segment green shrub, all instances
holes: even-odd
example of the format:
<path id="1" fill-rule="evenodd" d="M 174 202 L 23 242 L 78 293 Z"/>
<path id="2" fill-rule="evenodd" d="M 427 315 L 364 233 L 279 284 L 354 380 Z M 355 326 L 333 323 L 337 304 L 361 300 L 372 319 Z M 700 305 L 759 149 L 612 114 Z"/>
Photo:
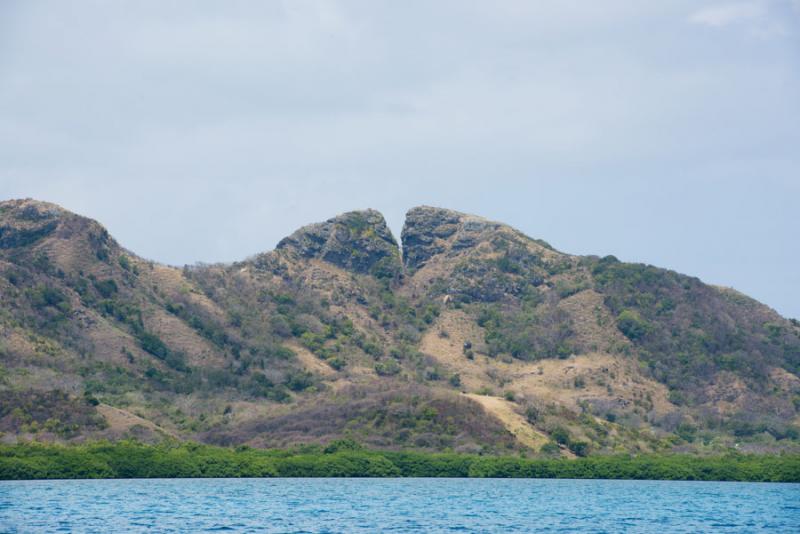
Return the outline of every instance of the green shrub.
<path id="1" fill-rule="evenodd" d="M 305 390 L 314 385 L 313 375 L 309 372 L 303 371 L 292 371 L 287 374 L 285 382 L 286 386 L 291 390 L 297 392 Z"/>
<path id="2" fill-rule="evenodd" d="M 549 441 L 540 448 L 540 453 L 546 455 L 560 455 L 560 448 L 558 444 L 554 441 Z"/>
<path id="3" fill-rule="evenodd" d="M 142 331 L 138 336 L 139 343 L 142 349 L 160 359 L 166 359 L 170 352 L 166 344 L 156 335 L 146 331 Z"/>
<path id="4" fill-rule="evenodd" d="M 98 292 L 104 299 L 108 299 L 115 295 L 118 291 L 118 287 L 116 283 L 113 279 L 102 280 L 104 281 L 93 280 L 93 284 L 95 288 Z"/>
<path id="5" fill-rule="evenodd" d="M 551 430 L 550 435 L 551 439 L 560 444 L 565 445 L 570 442 L 570 434 L 568 430 L 563 427 L 558 426 Z"/>
<path id="6" fill-rule="evenodd" d="M 631 340 L 637 340 L 645 336 L 648 332 L 650 328 L 648 322 L 642 319 L 638 312 L 631 310 L 624 310 L 617 316 L 617 326 L 622 333 Z"/>
<path id="7" fill-rule="evenodd" d="M 44 285 L 39 285 L 34 288 L 28 290 L 28 297 L 33 307 L 37 309 L 42 309 L 48 307 L 55 308 L 66 313 L 70 308 L 69 302 L 63 291 L 55 287 Z"/>
<path id="8" fill-rule="evenodd" d="M 532 406 L 528 406 L 525 411 L 525 418 L 529 423 L 533 424 L 539 420 L 540 415 L 539 411 L 536 407 Z"/>
<path id="9" fill-rule="evenodd" d="M 132 266 L 130 260 L 125 254 L 119 256 L 118 261 L 118 265 L 126 271 L 131 271 Z"/>
<path id="10" fill-rule="evenodd" d="M 587 456 L 589 452 L 589 443 L 585 441 L 570 441 L 568 444 L 568 448 L 577 456 L 582 457 Z"/>
<path id="11" fill-rule="evenodd" d="M 688 423 L 681 423 L 677 428 L 675 433 L 682 439 L 690 443 L 694 442 L 697 432 L 697 428 L 692 425 Z"/>
<path id="12" fill-rule="evenodd" d="M 396 360 L 390 358 L 379 362 L 375 364 L 375 370 L 378 375 L 383 376 L 390 376 L 397 375 L 401 371 L 401 367 Z"/>

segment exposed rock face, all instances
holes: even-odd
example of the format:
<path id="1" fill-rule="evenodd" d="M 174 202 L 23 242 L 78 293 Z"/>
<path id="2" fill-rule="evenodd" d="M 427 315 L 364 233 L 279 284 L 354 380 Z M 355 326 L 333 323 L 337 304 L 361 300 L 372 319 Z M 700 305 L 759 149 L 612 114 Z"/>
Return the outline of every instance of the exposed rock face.
<path id="1" fill-rule="evenodd" d="M 0 206 L 0 249 L 8 249 L 28 246 L 51 234 L 58 225 L 58 215 L 63 211 L 52 205 L 44 203 L 26 200 L 16 200 L 4 202 Z"/>
<path id="2" fill-rule="evenodd" d="M 398 245 L 381 214 L 374 210 L 349 212 L 320 223 L 305 226 L 283 240 L 277 245 L 277 249 L 306 259 L 321 259 L 342 268 L 363 274 L 392 275 L 401 270 Z"/>
<path id="3" fill-rule="evenodd" d="M 416 281 L 424 281 L 435 294 L 444 293 L 463 302 L 497 302 L 509 298 L 516 298 L 533 288 L 541 285 L 551 263 L 566 260 L 566 256 L 552 250 L 546 243 L 534 240 L 507 225 L 476 216 L 445 209 L 424 206 L 411 209 L 408 213 L 402 235 L 405 266 L 412 272 Z"/>
<path id="4" fill-rule="evenodd" d="M 438 208 L 424 206 L 414 208 L 408 211 L 401 236 L 403 247 L 404 263 L 406 267 L 415 269 L 421 266 L 434 255 L 444 252 L 447 248 L 445 241 L 458 231 L 463 215 L 459 212 Z"/>
<path id="5" fill-rule="evenodd" d="M 411 209 L 407 214 L 401 237 L 403 242 L 404 264 L 409 268 L 415 269 L 420 267 L 435 255 L 450 252 L 456 253 L 475 246 L 479 243 L 494 236 L 496 232 L 503 229 L 512 232 L 507 226 L 475 216 L 440 208 L 424 206 Z"/>

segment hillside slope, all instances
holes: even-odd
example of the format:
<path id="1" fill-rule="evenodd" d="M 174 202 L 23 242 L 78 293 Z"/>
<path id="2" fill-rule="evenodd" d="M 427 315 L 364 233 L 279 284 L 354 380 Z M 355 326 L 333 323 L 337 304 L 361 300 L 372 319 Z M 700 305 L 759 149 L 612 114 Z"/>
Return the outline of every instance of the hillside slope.
<path id="1" fill-rule="evenodd" d="M 646 265 L 621 263 L 613 257 L 571 256 L 502 224 L 452 211 L 422 206 L 409 211 L 399 246 L 380 214 L 371 210 L 352 212 L 299 229 L 271 251 L 234 264 L 173 268 L 145 260 L 122 248 L 100 224 L 41 201 L 15 200 L 0 203 L 0 426 L 4 441 L 33 438 L 50 440 L 191 438 L 211 443 L 281 446 L 349 438 L 378 447 L 477 452 L 513 450 L 570 456 L 587 452 L 720 449 L 775 450 L 797 448 L 800 399 L 800 326 L 736 291 L 705 285 L 698 279 Z"/>

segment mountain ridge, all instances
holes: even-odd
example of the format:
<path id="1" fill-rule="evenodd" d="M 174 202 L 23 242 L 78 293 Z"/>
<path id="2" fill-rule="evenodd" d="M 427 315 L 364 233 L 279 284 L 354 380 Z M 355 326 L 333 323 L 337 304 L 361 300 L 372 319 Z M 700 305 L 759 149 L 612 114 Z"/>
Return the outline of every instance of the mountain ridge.
<path id="1" fill-rule="evenodd" d="M 542 454 L 570 455 L 619 450 L 724 449 L 738 445 L 760 450 L 796 448 L 800 386 L 800 326 L 741 293 L 704 284 L 698 279 L 646 265 L 622 263 L 612 256 L 577 256 L 563 253 L 506 225 L 453 210 L 424 206 L 409 209 L 398 243 L 380 213 L 371 209 L 348 212 L 298 229 L 269 250 L 238 262 L 176 268 L 145 260 L 120 246 L 99 223 L 48 203 L 27 199 L 0 202 L 0 359 L 1 439 L 81 440 L 94 437 L 156 439 L 169 435 L 216 443 L 282 446 L 351 437 L 377 447 L 472 451 L 517 449 Z"/>

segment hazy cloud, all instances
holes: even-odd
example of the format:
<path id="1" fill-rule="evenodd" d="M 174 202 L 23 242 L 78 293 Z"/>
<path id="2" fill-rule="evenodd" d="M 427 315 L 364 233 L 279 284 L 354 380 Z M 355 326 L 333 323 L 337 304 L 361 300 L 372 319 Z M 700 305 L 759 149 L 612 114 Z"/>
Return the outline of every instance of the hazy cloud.
<path id="1" fill-rule="evenodd" d="M 693 13 L 690 17 L 690 21 L 694 23 L 718 27 L 725 26 L 735 23 L 763 18 L 766 14 L 766 10 L 761 2 L 739 2 L 711 6 L 699 10 Z"/>
<path id="2" fill-rule="evenodd" d="M 571 253 L 614 253 L 624 259 L 650 262 L 698 275 L 708 282 L 732 285 L 792 315 L 800 316 L 800 251 L 796 245 L 800 157 L 800 52 L 796 45 L 798 2 L 778 1 L 726 3 L 677 0 L 656 3 L 626 0 L 379 2 L 371 1 L 97 1 L 74 3 L 51 1 L 0 1 L 0 198 L 31 196 L 53 201 L 102 221 L 120 241 L 142 255 L 170 263 L 234 260 L 268 248 L 300 225 L 364 206 L 382 210 L 397 233 L 406 209 L 419 203 L 442 205 L 506 221 Z"/>
<path id="3" fill-rule="evenodd" d="M 789 35 L 792 22 L 796 27 L 796 19 L 799 3 L 795 0 L 752 0 L 754 1 L 717 4 L 702 8 L 692 13 L 688 18 L 691 23 L 717 28 L 736 26 L 745 28 L 749 35 L 760 38 L 783 37 Z"/>

